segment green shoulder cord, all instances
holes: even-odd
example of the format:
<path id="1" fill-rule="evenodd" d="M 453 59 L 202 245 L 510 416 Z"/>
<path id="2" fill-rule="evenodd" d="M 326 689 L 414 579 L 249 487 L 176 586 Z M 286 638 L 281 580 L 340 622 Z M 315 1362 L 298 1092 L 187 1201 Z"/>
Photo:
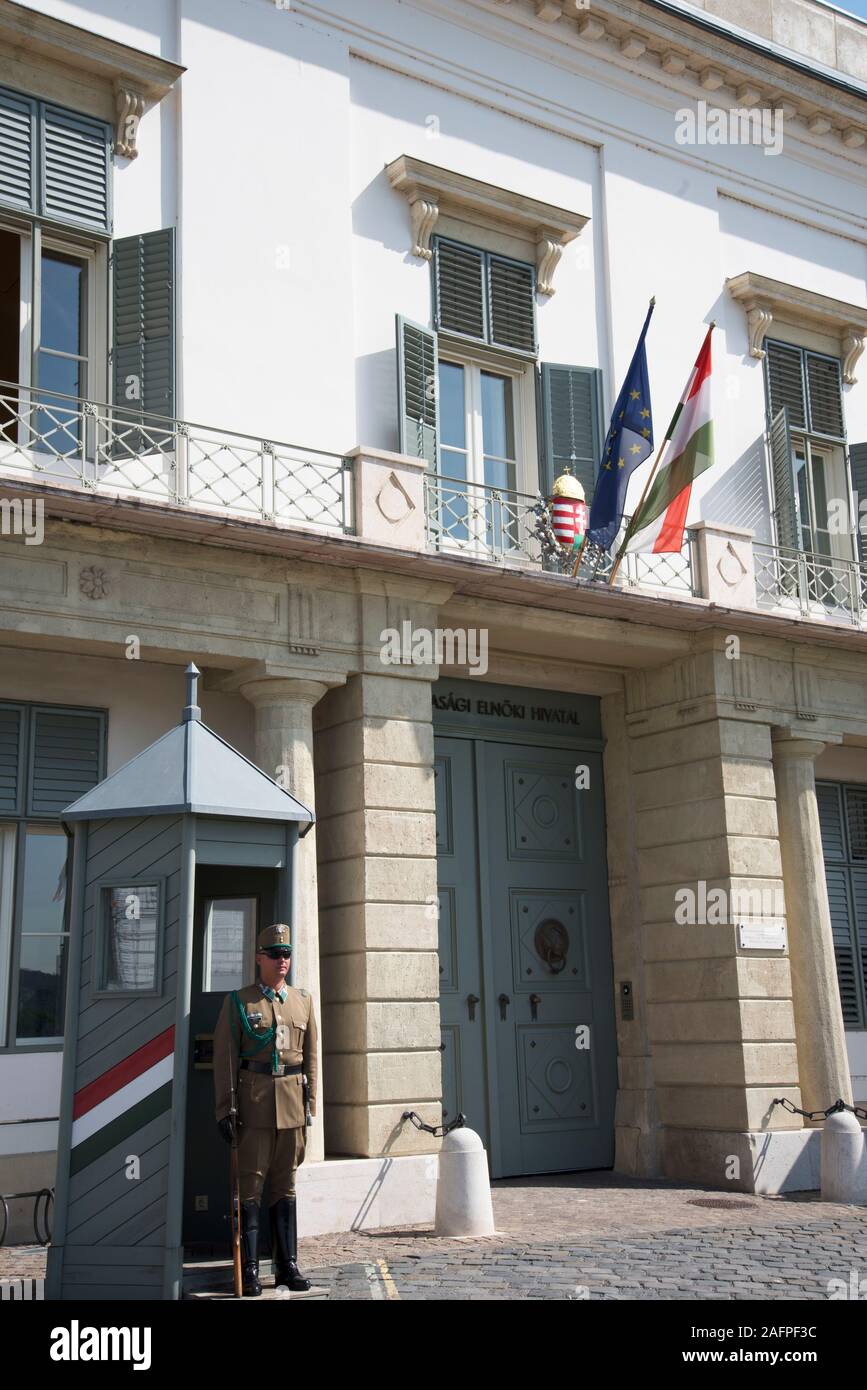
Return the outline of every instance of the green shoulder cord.
<path id="1" fill-rule="evenodd" d="M 261 1037 L 255 1033 L 240 1002 L 237 992 L 232 992 L 232 998 L 234 1002 L 244 1031 L 249 1039 L 255 1043 L 255 1051 L 259 1051 L 270 1043 L 273 1043 L 277 1032 L 276 1024 L 272 1025 L 271 1029 Z M 276 1075 L 280 1067 L 278 1051 L 275 1043 L 272 1049 L 272 1072 Z"/>

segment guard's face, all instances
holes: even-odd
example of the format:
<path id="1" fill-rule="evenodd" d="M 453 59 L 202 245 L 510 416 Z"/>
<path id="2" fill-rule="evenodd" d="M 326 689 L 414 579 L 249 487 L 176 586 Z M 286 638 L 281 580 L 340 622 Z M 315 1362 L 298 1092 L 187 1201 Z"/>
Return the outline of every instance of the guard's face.
<path id="1" fill-rule="evenodd" d="M 262 983 L 271 988 L 279 988 L 288 974 L 290 966 L 291 952 L 287 947 L 275 947 L 265 951 L 257 952 L 256 957 Z"/>

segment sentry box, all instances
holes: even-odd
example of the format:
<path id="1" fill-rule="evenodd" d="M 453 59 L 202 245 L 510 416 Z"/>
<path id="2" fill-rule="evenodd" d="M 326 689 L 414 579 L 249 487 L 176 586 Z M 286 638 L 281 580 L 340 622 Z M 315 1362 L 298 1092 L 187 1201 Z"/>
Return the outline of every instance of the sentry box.
<path id="1" fill-rule="evenodd" d="M 187 704 L 180 724 L 67 808 L 62 819 L 72 828 L 69 967 L 59 1135 L 54 1242 L 48 1252 L 47 1298 L 82 1300 L 179 1299 L 182 1294 L 184 1248 L 229 1244 L 228 1154 L 213 1123 L 212 1032 L 225 993 L 253 980 L 256 931 L 274 919 L 293 924 L 293 850 L 314 820 L 311 812 L 200 721 L 196 666 L 187 668 Z"/>

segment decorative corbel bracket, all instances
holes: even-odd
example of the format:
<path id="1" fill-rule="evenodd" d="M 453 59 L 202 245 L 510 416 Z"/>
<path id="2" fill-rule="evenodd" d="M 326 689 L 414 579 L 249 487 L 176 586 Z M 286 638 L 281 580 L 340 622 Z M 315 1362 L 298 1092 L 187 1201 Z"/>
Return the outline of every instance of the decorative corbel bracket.
<path id="1" fill-rule="evenodd" d="M 432 259 L 431 238 L 439 213 L 439 207 L 436 202 L 419 196 L 410 205 L 413 240 L 412 254 L 427 261 Z"/>
<path id="2" fill-rule="evenodd" d="M 841 348 L 843 353 L 842 370 L 843 382 L 850 385 L 855 383 L 857 379 L 854 373 L 855 366 L 864 351 L 867 330 L 863 327 L 848 327 L 841 337 Z"/>
<path id="3" fill-rule="evenodd" d="M 144 112 L 145 100 L 143 95 L 123 83 L 116 83 L 115 90 L 117 117 L 115 140 L 115 150 L 118 155 L 132 160 L 138 157 L 137 138 L 140 120 Z"/>
<path id="4" fill-rule="evenodd" d="M 537 291 L 550 297 L 554 292 L 553 278 L 565 247 L 579 234 L 589 219 L 583 215 L 550 205 L 511 190 L 488 184 L 469 176 L 402 154 L 385 167 L 391 187 L 405 196 L 409 204 L 412 239 L 412 254 L 424 260 L 432 258 L 431 240 L 438 217 L 450 214 L 491 229 L 516 233 L 533 244 L 536 250 Z"/>
<path id="5" fill-rule="evenodd" d="M 856 384 L 855 366 L 864 350 L 867 333 L 867 308 L 837 300 L 810 290 L 751 272 L 745 272 L 726 281 L 726 286 L 733 298 L 741 304 L 747 316 L 750 355 L 760 359 L 765 356 L 763 341 L 774 320 L 816 329 L 839 340 L 842 378 L 846 385 Z"/>

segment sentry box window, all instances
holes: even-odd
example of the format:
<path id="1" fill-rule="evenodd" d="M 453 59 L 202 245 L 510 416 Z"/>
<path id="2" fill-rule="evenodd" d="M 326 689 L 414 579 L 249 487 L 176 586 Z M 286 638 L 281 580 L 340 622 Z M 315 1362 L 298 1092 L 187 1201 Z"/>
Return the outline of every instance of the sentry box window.
<path id="1" fill-rule="evenodd" d="M 237 898 L 211 898 L 206 900 L 202 990 L 206 993 L 224 993 L 240 989 L 254 979 L 254 948 L 258 927 L 258 902 L 256 897 Z"/>
<path id="2" fill-rule="evenodd" d="M 101 938 L 99 949 L 100 972 L 96 992 L 101 995 L 122 996 L 156 995 L 161 992 L 162 925 L 164 918 L 164 880 L 156 879 L 143 882 L 130 881 L 103 883 L 99 886 Z"/>

